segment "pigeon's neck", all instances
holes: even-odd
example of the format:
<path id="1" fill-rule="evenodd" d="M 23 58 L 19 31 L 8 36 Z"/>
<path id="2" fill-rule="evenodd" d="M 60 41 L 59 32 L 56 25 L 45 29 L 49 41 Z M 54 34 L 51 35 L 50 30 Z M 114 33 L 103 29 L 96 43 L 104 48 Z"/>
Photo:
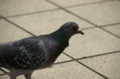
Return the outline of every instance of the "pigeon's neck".
<path id="1" fill-rule="evenodd" d="M 52 35 L 57 42 L 62 43 L 68 43 L 69 40 L 71 36 L 70 36 L 65 33 L 61 31 L 58 30 L 54 32 L 53 31 Z"/>

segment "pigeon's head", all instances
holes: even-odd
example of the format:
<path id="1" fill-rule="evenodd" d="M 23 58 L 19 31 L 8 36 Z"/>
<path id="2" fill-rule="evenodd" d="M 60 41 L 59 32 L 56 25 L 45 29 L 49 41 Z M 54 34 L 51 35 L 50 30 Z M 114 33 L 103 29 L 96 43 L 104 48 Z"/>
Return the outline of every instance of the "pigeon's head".
<path id="1" fill-rule="evenodd" d="M 84 35 L 84 33 L 83 32 L 79 30 L 79 27 L 77 23 L 73 22 L 68 22 L 64 24 L 63 24 L 60 29 L 60 30 L 69 36 L 71 36 L 75 34 L 80 34 Z"/>
<path id="2" fill-rule="evenodd" d="M 67 40 L 67 42 L 70 38 L 72 36 L 76 34 L 80 34 L 84 35 L 84 33 L 83 32 L 79 30 L 79 27 L 77 23 L 73 22 L 68 22 L 64 24 L 63 24 L 58 30 L 52 33 L 52 35 L 56 38 L 57 38 L 58 41 L 63 42 Z"/>

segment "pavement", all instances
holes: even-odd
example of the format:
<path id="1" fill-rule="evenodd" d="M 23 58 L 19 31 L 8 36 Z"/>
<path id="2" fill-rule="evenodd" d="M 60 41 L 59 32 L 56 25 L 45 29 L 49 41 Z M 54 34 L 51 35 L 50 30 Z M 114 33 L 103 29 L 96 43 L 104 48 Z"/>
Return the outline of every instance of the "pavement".
<path id="1" fill-rule="evenodd" d="M 76 35 L 71 38 L 70 41 L 70 45 L 58 58 L 55 62 L 55 64 L 50 68 L 35 71 L 32 76 L 32 79 L 120 79 L 120 0 L 0 0 L 0 44 L 2 44 L 18 40 L 23 38 L 45 34 L 51 33 L 52 32 L 59 28 L 64 23 L 69 21 L 73 21 L 79 24 L 80 27 L 85 34 L 84 36 L 80 35 Z M 9 79 L 9 76 L 4 74 L 1 70 L 0 72 L 0 79 Z M 19 79 L 24 79 L 23 75 L 16 78 Z M 5 68 L 4 70 L 8 72 Z"/>

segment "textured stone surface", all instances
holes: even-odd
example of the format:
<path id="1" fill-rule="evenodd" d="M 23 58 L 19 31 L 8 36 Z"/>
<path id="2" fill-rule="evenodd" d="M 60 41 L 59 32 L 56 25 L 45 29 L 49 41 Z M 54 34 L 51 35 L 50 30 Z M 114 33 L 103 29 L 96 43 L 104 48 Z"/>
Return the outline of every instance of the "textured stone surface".
<path id="1" fill-rule="evenodd" d="M 21 38 L 25 38 L 31 36 L 31 35 L 22 30 L 11 24 L 1 19 L 0 20 L 0 44 L 13 41 L 23 39 Z"/>
<path id="2" fill-rule="evenodd" d="M 103 1 L 109 1 L 107 0 L 49 0 L 59 5 L 60 6 L 64 7 L 69 6 L 71 6 L 78 5 L 91 3 Z"/>
<path id="3" fill-rule="evenodd" d="M 86 19 L 94 23 L 95 24 L 99 25 L 103 25 L 115 23 L 120 22 L 120 17 L 119 19 L 120 15 L 120 11 L 119 6 L 120 8 L 120 2 L 118 1 L 110 1 L 112 2 L 98 3 L 92 5 L 80 6 L 69 8 L 67 8 L 68 10 Z"/>
<path id="4" fill-rule="evenodd" d="M 55 62 L 56 63 L 65 61 L 72 60 L 72 59 L 67 56 L 63 54 L 61 54 L 57 59 Z"/>
<path id="5" fill-rule="evenodd" d="M 91 58 L 86 59 L 84 60 L 80 60 L 80 61 L 93 69 L 101 73 L 102 74 L 103 74 L 109 78 L 110 79 L 120 79 L 120 73 L 119 75 L 120 71 L 120 52 L 118 53 L 116 53 L 102 56 Z"/>
<path id="6" fill-rule="evenodd" d="M 0 74 L 4 74 L 1 70 L 0 73 Z"/>
<path id="7" fill-rule="evenodd" d="M 65 50 L 65 54 L 66 53 L 70 55 L 75 58 L 79 58 L 81 57 L 94 55 L 101 54 L 113 51 L 120 50 L 120 46 L 119 42 L 120 44 L 120 39 L 102 30 L 98 28 L 95 28 L 86 30 L 82 31 L 86 34 L 84 36 L 80 35 L 75 35 L 77 36 L 72 37 L 72 39 L 70 39 L 70 46 Z"/>
<path id="8" fill-rule="evenodd" d="M 59 7 L 57 7 L 46 0 L 0 0 L 0 15 L 7 17 L 10 16 L 8 19 L 15 23 L 21 27 L 35 34 L 36 35 L 47 34 L 52 32 L 59 28 L 62 24 L 68 21 L 72 21 L 77 22 L 82 29 L 85 28 L 89 28 L 91 29 L 84 30 L 82 31 L 86 34 L 84 36 L 80 35 L 76 35 L 71 38 L 70 41 L 70 45 L 64 52 L 75 58 L 80 58 L 82 57 L 95 55 L 102 54 L 115 51 L 120 50 L 120 39 L 109 33 L 108 33 L 104 31 L 106 30 L 114 34 L 118 36 L 120 36 L 119 24 L 120 20 L 120 2 L 117 0 L 63 0 L 49 0 L 51 1 L 58 5 L 62 7 L 61 9 L 55 9 Z M 61 54 L 55 63 L 59 63 L 60 64 L 58 64 L 54 65 L 50 68 L 35 71 L 32 76 L 32 79 L 106 79 L 101 76 L 90 70 L 78 63 L 73 61 L 67 62 L 63 61 L 67 61 L 72 59 L 63 54 Z M 120 63 L 119 58 L 120 60 L 120 52 L 118 53 L 113 53 L 95 57 L 79 60 L 81 62 L 85 64 L 89 67 L 107 77 L 110 79 L 120 79 L 120 66 L 119 68 Z M 18 40 L 27 37 L 31 36 L 31 35 L 6 21 L 5 20 L 0 18 L 0 44 L 3 43 Z M 102 30 L 96 27 L 97 28 L 91 28 L 89 27 L 94 27 L 94 26 L 87 22 L 87 20 L 95 24 L 101 26 L 101 25 L 105 25 L 107 26 L 101 27 L 105 30 Z M 63 7 L 70 7 L 66 9 L 83 18 L 85 19 L 83 20 L 76 16 L 64 10 Z M 9 79 L 9 76 L 5 75 L 1 76 L 0 75 L 0 79 Z M 24 76 L 18 76 L 17 79 L 25 79 Z M 4 73 L 0 71 L 0 74 Z M 46 11 L 47 12 L 40 12 L 42 11 Z M 65 63 L 60 63 L 58 62 L 63 62 Z M 110 26 L 107 25 L 106 24 L 109 24 Z M 117 25 L 114 24 L 117 23 Z"/>
<path id="9" fill-rule="evenodd" d="M 105 27 L 102 27 L 105 29 L 110 32 L 111 32 L 116 35 L 120 37 L 120 24 L 118 25 L 113 25 Z"/>
<path id="10" fill-rule="evenodd" d="M 33 33 L 37 35 L 46 34 L 50 33 L 58 29 L 62 25 L 66 22 L 70 21 L 74 21 L 79 24 L 80 27 L 83 28 L 92 27 L 92 25 L 80 19 L 79 18 L 72 15 L 62 10 L 58 10 L 54 11 L 44 12 L 42 13 L 29 15 L 16 17 L 11 18 L 7 18 L 10 20 L 14 22 L 24 28 Z"/>
<path id="11" fill-rule="evenodd" d="M 81 78 L 88 79 L 94 79 L 92 78 L 99 79 L 105 79 L 101 77 L 100 76 L 84 67 L 76 62 L 69 62 L 67 63 L 66 63 L 55 65 L 51 68 L 49 68 L 41 70 L 35 71 L 33 74 L 33 79 L 39 79 L 37 78 L 42 79 L 40 78 L 45 79 L 83 79 Z"/>
<path id="12" fill-rule="evenodd" d="M 9 76 L 7 75 L 1 75 L 1 74 L 5 74 L 1 71 L 0 72 L 0 79 L 9 79 Z M 8 70 L 4 68 L 1 69 L 4 69 L 7 73 L 8 71 Z"/>
<path id="13" fill-rule="evenodd" d="M 10 1 L 6 0 L 0 0 L 0 15 L 5 16 L 11 16 L 15 15 L 24 14 L 28 13 L 41 11 L 53 9 L 57 8 L 57 7 L 51 4 L 44 0 L 8 0 Z"/>
<path id="14" fill-rule="evenodd" d="M 2 75 L 1 77 L 0 75 L 0 79 L 9 79 L 10 77 L 6 75 Z"/>

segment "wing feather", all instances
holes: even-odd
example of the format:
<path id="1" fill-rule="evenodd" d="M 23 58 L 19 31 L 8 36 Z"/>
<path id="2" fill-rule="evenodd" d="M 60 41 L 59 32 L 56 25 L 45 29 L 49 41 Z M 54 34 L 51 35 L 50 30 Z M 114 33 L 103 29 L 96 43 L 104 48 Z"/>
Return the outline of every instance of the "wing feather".
<path id="1" fill-rule="evenodd" d="M 8 67 L 10 68 L 21 69 L 25 70 L 23 69 L 34 69 L 38 67 L 47 60 L 46 55 L 46 51 L 44 50 L 45 46 L 43 41 L 42 40 L 43 44 L 41 44 L 39 45 L 40 40 L 36 39 L 28 38 L 30 39 L 25 39 L 12 43 L 4 45 L 1 45 L 0 48 L 0 64 L 1 62 L 0 66 Z"/>

